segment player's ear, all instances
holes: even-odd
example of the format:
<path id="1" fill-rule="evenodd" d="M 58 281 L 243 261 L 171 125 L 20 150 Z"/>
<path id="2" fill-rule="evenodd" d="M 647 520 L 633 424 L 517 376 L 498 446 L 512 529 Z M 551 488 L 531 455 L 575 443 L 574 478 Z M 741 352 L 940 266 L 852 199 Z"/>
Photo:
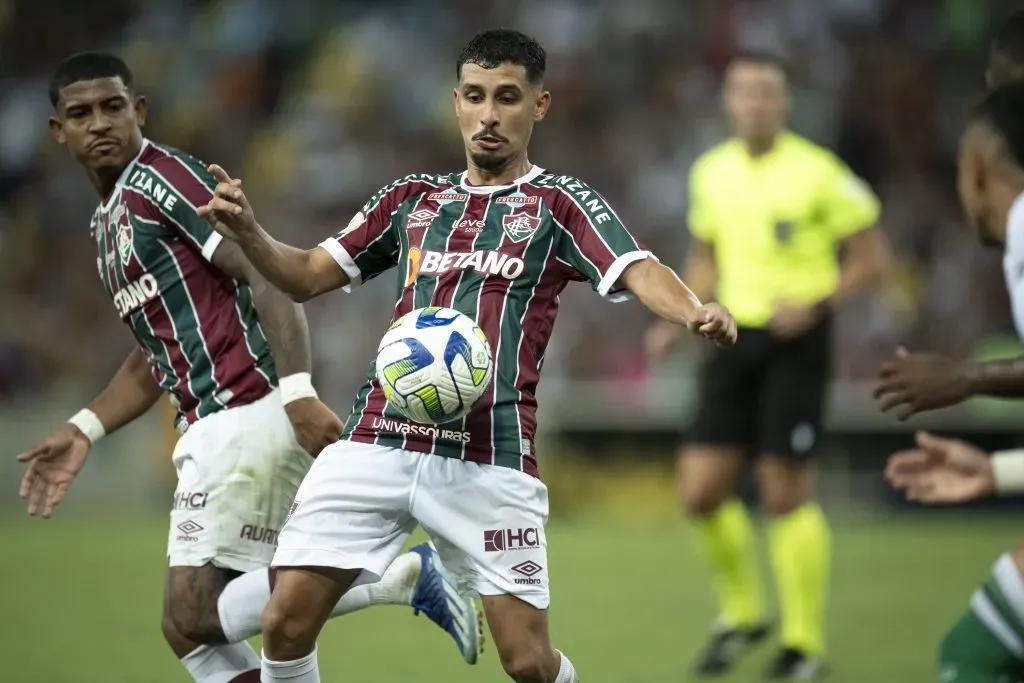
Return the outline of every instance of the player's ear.
<path id="1" fill-rule="evenodd" d="M 148 102 L 144 96 L 137 96 L 135 99 L 134 106 L 138 125 L 141 127 L 145 125 L 148 113 Z"/>
<path id="2" fill-rule="evenodd" d="M 452 94 L 453 102 L 454 109 L 457 116 L 461 115 L 461 103 L 458 88 L 453 88 Z"/>
<path id="3" fill-rule="evenodd" d="M 539 122 L 544 119 L 549 109 L 551 102 L 551 94 L 548 90 L 543 90 L 538 95 L 535 109 L 533 119 L 535 122 Z"/>
<path id="4" fill-rule="evenodd" d="M 50 117 L 48 123 L 50 132 L 53 138 L 57 143 L 62 145 L 66 144 L 66 137 L 63 128 L 63 123 L 60 118 L 53 116 L 55 117 Z"/>

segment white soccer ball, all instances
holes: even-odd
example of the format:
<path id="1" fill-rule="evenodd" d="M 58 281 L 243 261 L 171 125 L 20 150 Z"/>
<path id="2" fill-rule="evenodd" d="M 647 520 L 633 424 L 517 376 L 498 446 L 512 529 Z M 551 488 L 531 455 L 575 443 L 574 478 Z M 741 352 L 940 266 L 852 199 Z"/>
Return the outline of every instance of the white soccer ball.
<path id="1" fill-rule="evenodd" d="M 430 307 L 415 310 L 401 317 L 390 326 L 379 344 L 376 365 L 376 375 L 390 406 L 415 423 L 442 424 L 460 419 L 470 412 L 490 386 L 493 369 L 493 359 L 490 346 L 484 333 L 470 317 L 452 309 L 440 307 Z"/>

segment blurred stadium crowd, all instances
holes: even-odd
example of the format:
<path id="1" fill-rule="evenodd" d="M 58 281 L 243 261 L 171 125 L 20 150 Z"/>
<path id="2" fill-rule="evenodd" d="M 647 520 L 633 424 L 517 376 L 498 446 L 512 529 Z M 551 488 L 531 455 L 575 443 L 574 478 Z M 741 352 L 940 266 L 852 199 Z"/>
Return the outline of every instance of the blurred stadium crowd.
<path id="1" fill-rule="evenodd" d="M 849 307 L 838 330 L 840 378 L 866 379 L 897 341 L 960 355 L 1010 327 L 998 254 L 984 254 L 965 229 L 953 192 L 956 140 L 966 101 L 978 91 L 994 12 L 1006 13 L 1012 3 L 975 0 L 368 0 L 111 0 L 75 3 L 52 0 L 0 0 L 0 351 L 0 402 L 69 381 L 98 386 L 114 371 L 131 342 L 97 280 L 86 226 L 97 201 L 83 174 L 47 136 L 47 80 L 58 61 L 72 51 L 102 48 L 118 51 L 135 70 L 139 90 L 151 99 L 147 135 L 242 175 L 263 225 L 294 244 L 311 245 L 343 225 L 374 189 L 405 173 L 454 170 L 464 163 L 450 102 L 457 46 L 482 26 L 509 25 L 534 34 L 549 49 L 548 85 L 555 95 L 552 115 L 539 129 L 531 158 L 542 166 L 584 178 L 607 196 L 627 223 L 666 261 L 680 262 L 688 243 L 684 226 L 689 163 L 726 133 L 719 112 L 718 77 L 736 47 L 776 50 L 793 64 L 794 129 L 834 149 L 880 193 L 885 205 L 884 226 L 897 251 L 900 266 L 884 288 Z M 640 379 L 646 371 L 638 332 L 647 321 L 639 305 L 610 308 L 580 284 L 568 291 L 546 371 L 551 377 Z M 309 304 L 319 380 L 329 399 L 347 402 L 391 312 L 394 285 L 377 280 L 357 296 L 332 295 Z"/>

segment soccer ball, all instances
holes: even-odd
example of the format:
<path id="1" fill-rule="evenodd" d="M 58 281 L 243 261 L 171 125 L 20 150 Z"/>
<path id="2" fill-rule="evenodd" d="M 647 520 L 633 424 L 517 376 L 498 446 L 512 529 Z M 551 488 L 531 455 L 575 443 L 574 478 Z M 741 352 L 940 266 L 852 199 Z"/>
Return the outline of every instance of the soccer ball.
<path id="1" fill-rule="evenodd" d="M 440 307 L 429 307 L 415 310 L 399 318 L 388 328 L 379 345 L 376 363 L 376 376 L 390 406 L 415 423 L 443 424 L 465 417 L 489 387 L 493 369 L 491 348 L 483 332 L 471 318 L 452 309 Z"/>

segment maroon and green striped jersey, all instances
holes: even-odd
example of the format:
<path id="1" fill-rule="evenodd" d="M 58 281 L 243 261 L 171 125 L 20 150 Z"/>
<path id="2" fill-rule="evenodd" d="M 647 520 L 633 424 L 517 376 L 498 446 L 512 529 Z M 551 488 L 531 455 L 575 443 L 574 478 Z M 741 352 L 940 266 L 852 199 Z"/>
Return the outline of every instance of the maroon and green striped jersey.
<path id="1" fill-rule="evenodd" d="M 589 281 L 598 293 L 613 300 L 626 298 L 616 285 L 624 269 L 631 263 L 652 256 L 629 232 L 603 197 L 577 178 L 555 175 L 537 167 L 507 186 L 471 186 L 463 174 L 407 176 L 379 190 L 342 231 L 321 243 L 356 285 L 398 266 L 397 297 L 393 320 L 421 306 L 451 307 L 473 318 L 485 333 L 494 353 L 494 384 L 466 418 L 438 426 L 410 423 L 388 405 L 372 366 L 341 438 L 513 468 L 537 475 L 535 442 L 538 378 L 559 305 L 559 294 L 570 280 Z"/>
<path id="2" fill-rule="evenodd" d="M 126 167 L 110 197 L 95 210 L 90 228 L 97 247 L 97 270 L 116 310 L 150 360 L 153 375 L 179 410 L 179 419 L 187 424 L 224 408 L 248 404 L 268 394 L 277 382 L 268 344 L 256 314 L 250 288 L 228 276 L 210 262 L 222 238 L 195 211 L 208 202 L 217 183 L 201 162 L 179 151 L 146 141 L 137 157 Z"/>

